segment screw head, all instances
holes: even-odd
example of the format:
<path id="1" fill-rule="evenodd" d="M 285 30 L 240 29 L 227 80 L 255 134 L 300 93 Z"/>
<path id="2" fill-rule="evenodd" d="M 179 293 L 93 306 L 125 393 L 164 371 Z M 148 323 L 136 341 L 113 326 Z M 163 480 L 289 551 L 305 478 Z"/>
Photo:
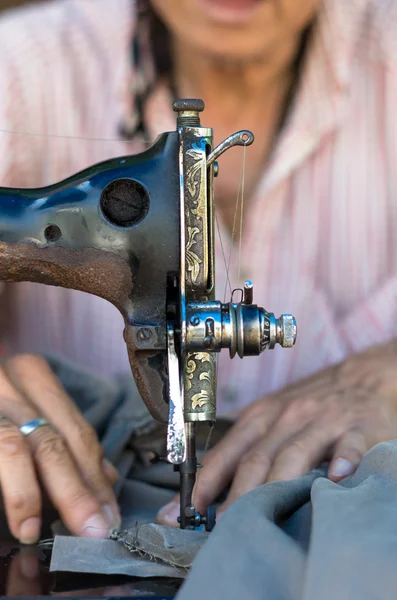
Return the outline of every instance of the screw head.
<path id="1" fill-rule="evenodd" d="M 203 344 L 206 349 L 212 349 L 214 345 L 215 339 L 216 338 L 212 335 L 209 335 L 205 337 L 203 341 Z"/>
<path id="2" fill-rule="evenodd" d="M 100 199 L 100 208 L 105 218 L 113 225 L 119 227 L 131 227 L 141 222 L 147 215 L 149 211 L 149 195 L 146 189 L 138 182 L 131 179 L 121 178 L 111 182 L 103 189 Z"/>
<path id="3" fill-rule="evenodd" d="M 198 326 L 200 323 L 200 318 L 196 315 L 195 315 L 190 318 L 190 324 L 193 326 Z"/>
<path id="4" fill-rule="evenodd" d="M 138 330 L 137 337 L 139 341 L 144 342 L 148 341 L 150 340 L 152 336 L 152 332 L 150 329 L 146 328 L 142 328 Z"/>

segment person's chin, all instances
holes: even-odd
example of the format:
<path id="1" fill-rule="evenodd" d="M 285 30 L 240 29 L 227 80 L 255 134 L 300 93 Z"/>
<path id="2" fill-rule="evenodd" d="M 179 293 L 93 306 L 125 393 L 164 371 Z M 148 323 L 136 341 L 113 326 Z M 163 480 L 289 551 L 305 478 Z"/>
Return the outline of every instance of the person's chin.
<path id="1" fill-rule="evenodd" d="M 196 0 L 202 7 L 202 8 L 211 19 L 219 23 L 230 24 L 241 24 L 254 18 L 256 12 L 267 0 Z"/>

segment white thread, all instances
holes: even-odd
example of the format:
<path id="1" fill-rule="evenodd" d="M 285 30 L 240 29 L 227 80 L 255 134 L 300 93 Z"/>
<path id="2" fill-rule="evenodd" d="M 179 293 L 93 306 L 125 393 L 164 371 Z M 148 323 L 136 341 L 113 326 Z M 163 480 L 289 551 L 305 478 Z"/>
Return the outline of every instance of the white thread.
<path id="1" fill-rule="evenodd" d="M 4 129 L 0 129 L 0 133 L 8 134 L 13 135 L 20 135 L 38 137 L 53 138 L 75 140 L 91 141 L 108 142 L 128 142 L 128 140 L 120 138 L 95 138 L 79 136 L 64 135 L 52 134 L 33 132 L 27 132 L 15 131 Z M 144 145 L 148 146 L 151 144 L 146 144 Z"/>
<path id="2" fill-rule="evenodd" d="M 244 213 L 244 199 L 245 177 L 246 151 L 246 145 L 243 148 L 243 157 L 241 173 L 241 192 L 240 225 L 240 238 L 239 242 L 238 265 L 238 279 L 237 283 L 240 284 L 241 259 L 242 249 L 243 225 Z"/>
<path id="3" fill-rule="evenodd" d="M 223 244 L 222 237 L 220 229 L 219 220 L 217 215 L 215 215 L 217 230 L 221 247 L 222 253 L 222 254 L 224 261 L 226 273 L 226 279 L 227 277 L 226 283 L 226 288 L 229 283 L 230 293 L 232 293 L 232 288 L 229 276 L 229 271 Z M 226 297 L 226 293 L 225 291 L 225 295 Z"/>
<path id="4" fill-rule="evenodd" d="M 230 266 L 233 248 L 238 210 L 241 196 L 240 223 L 240 237 L 238 263 L 238 283 L 240 278 L 241 251 L 242 241 L 244 197 L 245 175 L 246 147 L 244 144 L 243 149 L 243 153 L 240 179 L 237 194 L 233 222 L 230 247 L 228 260 L 226 260 L 219 224 L 218 217 L 216 216 L 217 227 L 223 256 L 225 264 L 226 274 L 226 279 L 223 298 L 223 303 L 226 303 L 227 288 L 229 283 L 230 292 L 230 296 L 232 296 L 232 288 L 230 280 Z M 217 353 L 216 358 L 216 376 L 218 376 L 219 358 L 221 353 Z"/>
<path id="5" fill-rule="evenodd" d="M 210 442 L 214 428 L 214 424 L 212 421 L 210 424 L 210 428 L 208 433 L 206 442 L 203 455 L 204 454 L 205 456 L 209 448 Z M 194 499 L 200 475 L 201 467 L 197 472 L 196 482 L 195 483 L 192 494 L 192 503 L 194 506 Z"/>
<path id="6" fill-rule="evenodd" d="M 227 284 L 230 280 L 229 276 L 231 259 L 234 246 L 234 241 L 236 229 L 237 216 L 240 203 L 240 196 L 243 204 L 244 195 L 245 175 L 246 146 L 243 146 L 243 154 L 241 172 L 238 190 L 237 193 L 233 223 L 229 256 L 226 272 L 227 272 L 227 280 L 225 285 L 223 302 L 226 302 Z M 241 250 L 242 228 L 242 216 L 243 206 L 241 206 L 240 213 L 240 245 L 239 252 L 239 272 L 240 270 L 240 256 Z M 241 274 L 238 272 L 238 281 Z M 232 289 L 229 290 L 232 292 Z"/>

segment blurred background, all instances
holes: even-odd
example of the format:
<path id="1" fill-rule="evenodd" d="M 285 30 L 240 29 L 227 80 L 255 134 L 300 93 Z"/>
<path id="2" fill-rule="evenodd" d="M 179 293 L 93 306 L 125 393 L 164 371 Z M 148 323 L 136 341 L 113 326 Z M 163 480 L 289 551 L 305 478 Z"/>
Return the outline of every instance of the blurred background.
<path id="1" fill-rule="evenodd" d="M 0 0 L 0 11 L 9 8 L 31 3 L 38 0 Z"/>

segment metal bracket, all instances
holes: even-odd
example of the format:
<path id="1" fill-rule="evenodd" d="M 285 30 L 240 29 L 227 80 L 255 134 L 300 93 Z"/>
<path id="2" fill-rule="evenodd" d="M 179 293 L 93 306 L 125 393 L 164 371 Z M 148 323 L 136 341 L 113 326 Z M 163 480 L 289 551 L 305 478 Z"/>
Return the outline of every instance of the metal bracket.
<path id="1" fill-rule="evenodd" d="M 247 130 L 242 130 L 233 134 L 227 138 L 222 142 L 208 155 L 207 160 L 207 167 L 214 163 L 219 157 L 222 154 L 229 149 L 234 146 L 248 146 L 252 144 L 254 140 L 254 136 L 253 133 Z"/>

